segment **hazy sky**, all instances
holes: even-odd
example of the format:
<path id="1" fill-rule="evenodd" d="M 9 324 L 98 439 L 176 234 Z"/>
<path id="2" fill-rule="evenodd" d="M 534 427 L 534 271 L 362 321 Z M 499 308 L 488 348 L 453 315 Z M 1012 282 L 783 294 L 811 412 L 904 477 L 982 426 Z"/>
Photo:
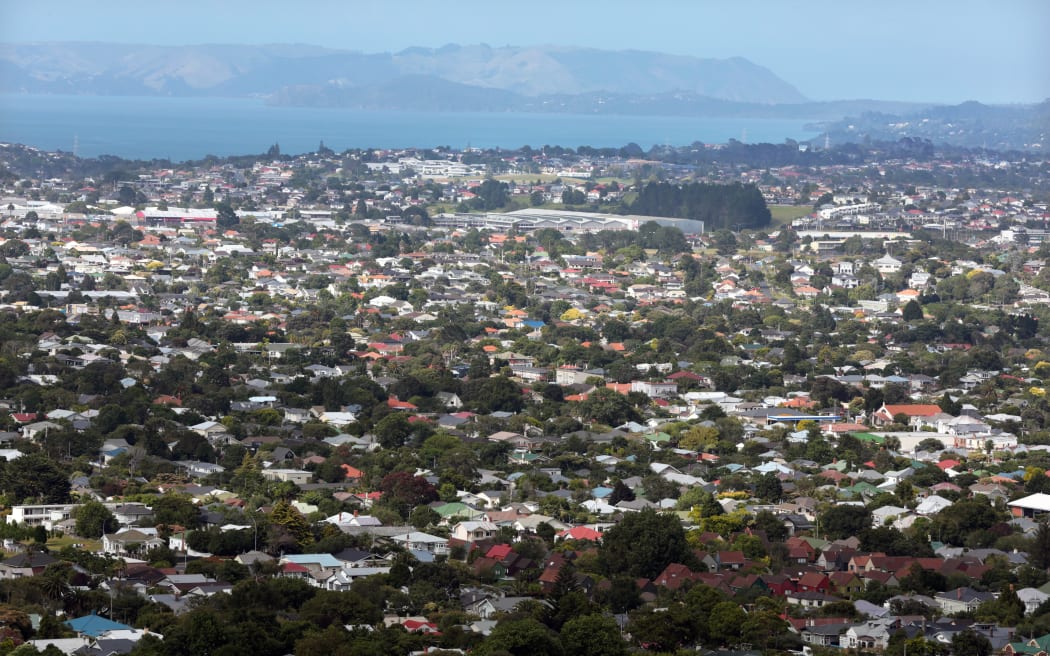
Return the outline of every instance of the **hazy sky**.
<path id="1" fill-rule="evenodd" d="M 412 46 L 483 43 L 495 46 L 554 44 L 616 49 L 641 49 L 716 58 L 741 56 L 767 67 L 813 99 L 854 98 L 950 102 L 974 99 L 986 102 L 1032 102 L 1050 98 L 1050 0 L 719 0 L 523 0 L 251 0 L 0 0 L 0 42 L 80 40 L 180 45 L 206 43 L 305 43 L 370 52 L 395 51 Z"/>

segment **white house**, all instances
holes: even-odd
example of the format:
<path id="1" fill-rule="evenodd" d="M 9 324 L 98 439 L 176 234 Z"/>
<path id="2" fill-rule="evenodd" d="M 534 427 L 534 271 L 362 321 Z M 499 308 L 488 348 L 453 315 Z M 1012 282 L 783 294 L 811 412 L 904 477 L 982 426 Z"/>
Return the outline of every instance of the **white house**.
<path id="1" fill-rule="evenodd" d="M 918 515 L 927 516 L 935 515 L 946 508 L 952 505 L 951 501 L 943 497 L 937 495 L 933 495 L 924 499 L 916 506 L 915 511 Z"/>
<path id="2" fill-rule="evenodd" d="M 412 551 L 423 551 L 433 553 L 439 555 L 448 553 L 448 539 L 417 531 L 407 533 L 391 537 L 390 540 L 397 544 L 403 548 Z"/>
<path id="3" fill-rule="evenodd" d="M 103 551 L 108 554 L 119 556 L 134 554 L 144 554 L 154 548 L 167 545 L 166 541 L 158 536 L 155 529 L 130 529 L 118 533 L 103 535 Z"/>
<path id="4" fill-rule="evenodd" d="M 498 526 L 491 522 L 470 520 L 457 523 L 452 530 L 452 538 L 468 542 L 474 542 L 494 537 L 498 534 L 499 530 Z"/>
<path id="5" fill-rule="evenodd" d="M 888 254 L 887 254 L 873 261 L 872 264 L 880 274 L 890 274 L 899 272 L 903 264 L 902 261 Z"/>
<path id="6" fill-rule="evenodd" d="M 1045 593 L 1035 588 L 1028 587 L 1017 590 L 1016 594 L 1025 606 L 1025 615 L 1033 613 L 1043 602 L 1050 598 L 1050 594 Z"/>

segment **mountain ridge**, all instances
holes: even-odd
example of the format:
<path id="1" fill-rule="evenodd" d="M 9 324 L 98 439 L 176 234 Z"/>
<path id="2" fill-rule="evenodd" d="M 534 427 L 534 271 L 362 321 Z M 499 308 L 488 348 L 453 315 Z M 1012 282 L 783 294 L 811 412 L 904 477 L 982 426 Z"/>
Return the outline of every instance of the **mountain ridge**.
<path id="1" fill-rule="evenodd" d="M 368 53 L 300 44 L 161 46 L 88 42 L 53 42 L 25 44 L 0 44 L 0 92 L 159 95 L 206 95 L 267 96 L 287 87 L 379 85 L 407 75 L 428 75 L 465 86 L 510 91 L 523 96 L 601 92 L 650 94 L 680 91 L 738 102 L 777 104 L 803 102 L 807 100 L 796 88 L 767 69 L 741 57 L 710 59 L 637 50 L 603 50 L 557 46 L 525 47 L 451 44 L 440 48 L 407 48 L 395 53 Z"/>

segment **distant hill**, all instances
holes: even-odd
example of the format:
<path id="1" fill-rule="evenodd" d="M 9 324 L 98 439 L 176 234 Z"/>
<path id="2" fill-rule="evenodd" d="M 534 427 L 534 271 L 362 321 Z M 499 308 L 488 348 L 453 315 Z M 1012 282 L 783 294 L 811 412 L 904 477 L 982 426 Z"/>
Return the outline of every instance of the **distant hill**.
<path id="1" fill-rule="evenodd" d="M 282 98 L 291 99 L 296 92 L 317 99 L 338 97 L 342 89 L 367 88 L 377 102 L 380 98 L 379 88 L 389 90 L 408 81 L 438 80 L 450 83 L 443 92 L 462 93 L 468 88 L 509 92 L 521 97 L 594 93 L 649 95 L 676 92 L 735 102 L 766 104 L 799 103 L 807 99 L 795 88 L 774 73 L 743 58 L 707 59 L 640 51 L 615 51 L 554 47 L 446 46 L 438 49 L 412 48 L 396 53 L 371 54 L 301 45 L 244 46 L 240 45 L 159 46 L 86 43 L 0 44 L 0 92 L 53 93 L 109 95 L 185 95 L 269 96 L 280 92 Z M 441 91 L 435 82 L 428 87 L 431 96 Z"/>
<path id="2" fill-rule="evenodd" d="M 972 148 L 984 147 L 999 150 L 1022 150 L 1044 152 L 1050 147 L 1050 99 L 1033 105 L 991 106 L 972 101 L 950 106 L 935 106 L 907 111 L 867 111 L 815 126 L 827 134 L 830 140 L 836 143 L 855 142 L 865 139 L 895 141 L 903 137 L 917 138 Z"/>

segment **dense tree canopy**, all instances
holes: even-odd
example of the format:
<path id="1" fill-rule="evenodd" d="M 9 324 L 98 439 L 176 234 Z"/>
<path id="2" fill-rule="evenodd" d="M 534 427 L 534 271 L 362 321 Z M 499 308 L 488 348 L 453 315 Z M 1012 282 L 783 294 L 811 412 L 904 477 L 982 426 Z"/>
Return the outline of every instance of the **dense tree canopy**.
<path id="1" fill-rule="evenodd" d="M 636 214 L 696 219 L 705 221 L 705 229 L 710 230 L 725 228 L 736 230 L 747 228 L 763 228 L 771 223 L 771 214 L 760 191 L 753 185 L 731 184 L 727 185 L 698 183 L 679 185 L 667 183 L 650 183 L 642 188 L 637 198 L 630 206 L 630 211 Z"/>
<path id="2" fill-rule="evenodd" d="M 685 539 L 685 534 L 680 522 L 675 515 L 660 514 L 650 510 L 640 512 L 626 514 L 621 522 L 603 534 L 603 546 L 600 556 L 604 571 L 610 574 L 628 574 L 635 577 L 655 578 L 669 563 L 689 564 L 695 560 Z"/>

